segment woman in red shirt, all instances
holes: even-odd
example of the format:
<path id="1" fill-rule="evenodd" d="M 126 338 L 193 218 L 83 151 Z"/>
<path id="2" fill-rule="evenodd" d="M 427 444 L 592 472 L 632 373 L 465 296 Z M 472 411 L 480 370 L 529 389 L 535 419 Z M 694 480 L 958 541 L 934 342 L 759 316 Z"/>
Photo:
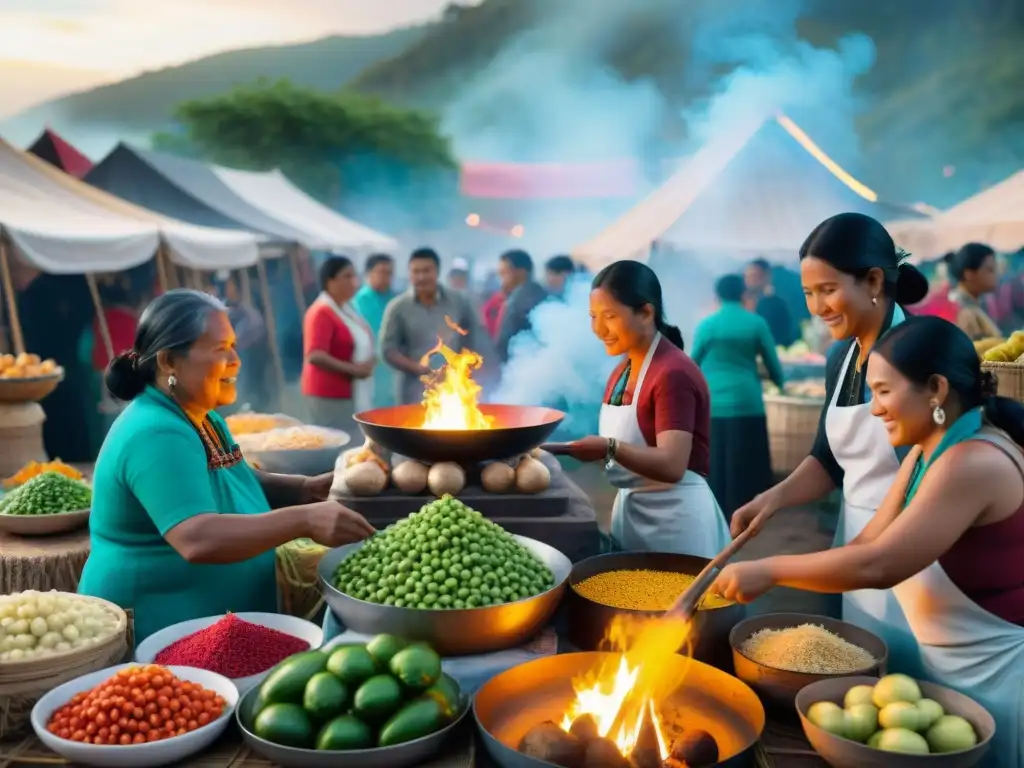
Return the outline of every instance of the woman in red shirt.
<path id="1" fill-rule="evenodd" d="M 350 304 L 359 286 L 358 276 L 351 261 L 343 257 L 330 257 L 320 266 L 319 275 L 322 292 L 306 312 L 303 325 L 304 360 L 301 377 L 301 390 L 309 405 L 312 423 L 345 431 L 355 436 L 358 430 L 352 418 L 354 414 L 372 407 L 373 382 L 372 377 L 375 361 L 374 337 L 370 327 Z"/>
<path id="2" fill-rule="evenodd" d="M 600 415 L 599 434 L 571 443 L 567 453 L 582 461 L 604 461 L 607 479 L 619 489 L 613 510 L 611 534 L 605 545 L 608 550 L 673 552 L 711 558 L 730 541 L 725 519 L 706 480 L 710 466 L 710 396 L 706 381 L 698 366 L 684 353 L 681 332 L 665 320 L 660 282 L 652 269 L 637 261 L 619 261 L 605 268 L 593 279 L 590 300 L 591 329 L 604 344 L 608 354 L 623 357 L 609 379 Z"/>

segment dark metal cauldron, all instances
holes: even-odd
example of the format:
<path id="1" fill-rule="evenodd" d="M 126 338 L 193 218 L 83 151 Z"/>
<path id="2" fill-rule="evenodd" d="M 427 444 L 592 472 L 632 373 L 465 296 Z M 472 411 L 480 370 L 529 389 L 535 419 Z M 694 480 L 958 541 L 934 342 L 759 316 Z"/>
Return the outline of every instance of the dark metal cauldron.
<path id="1" fill-rule="evenodd" d="M 475 694 L 473 710 L 482 745 L 493 762 L 501 768 L 551 768 L 552 764 L 516 751 L 521 739 L 533 727 L 549 719 L 559 724 L 574 696 L 573 681 L 597 670 L 606 670 L 617 665 L 620 655 L 608 653 L 571 653 L 541 658 L 515 667 L 492 678 Z M 765 712 L 755 693 L 739 680 L 707 665 L 677 655 L 658 663 L 664 665 L 664 675 L 682 681 L 678 688 L 660 705 L 674 714 L 673 720 L 679 727 L 705 730 L 716 740 L 722 760 L 717 765 L 735 768 L 754 765 L 754 751 L 765 725 Z"/>
<path id="2" fill-rule="evenodd" d="M 367 438 L 398 455 L 430 463 L 448 461 L 469 464 L 498 459 L 507 459 L 528 452 L 542 444 L 564 419 L 565 413 L 554 409 L 541 407 L 485 404 L 479 407 L 483 415 L 494 417 L 494 425 L 491 429 L 471 430 L 441 430 L 420 428 L 424 418 L 423 405 L 409 405 L 376 409 L 356 414 L 354 418 Z"/>
<path id="3" fill-rule="evenodd" d="M 599 555 L 577 563 L 571 572 L 565 600 L 568 639 L 573 646 L 585 651 L 610 650 L 604 643 L 609 628 L 615 616 L 625 614 L 640 620 L 647 618 L 658 618 L 664 613 L 615 608 L 598 603 L 580 595 L 573 587 L 589 577 L 605 572 L 623 570 L 648 570 L 681 573 L 695 576 L 711 561 L 701 557 L 671 553 L 637 552 Z M 744 618 L 744 607 L 738 603 L 727 606 L 698 610 L 686 649 L 680 649 L 693 658 L 727 672 L 733 673 L 732 650 L 729 641 L 729 635 L 733 627 Z"/>

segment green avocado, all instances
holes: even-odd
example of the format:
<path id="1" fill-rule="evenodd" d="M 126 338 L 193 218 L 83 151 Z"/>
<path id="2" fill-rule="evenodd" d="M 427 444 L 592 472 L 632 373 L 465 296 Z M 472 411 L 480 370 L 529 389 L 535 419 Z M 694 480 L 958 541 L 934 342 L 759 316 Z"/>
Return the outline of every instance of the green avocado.
<path id="1" fill-rule="evenodd" d="M 437 701 L 440 706 L 445 720 L 449 722 L 456 718 L 462 708 L 460 687 L 454 679 L 446 674 L 442 674 L 440 679 L 430 688 L 425 691 L 424 695 Z"/>
<path id="2" fill-rule="evenodd" d="M 441 706 L 434 698 L 422 697 L 409 703 L 392 716 L 381 729 L 377 743 L 381 747 L 392 746 L 421 738 L 437 731 L 446 723 Z"/>
<path id="3" fill-rule="evenodd" d="M 339 679 L 329 672 L 325 671 L 313 676 L 306 685 L 302 705 L 307 714 L 314 723 L 324 723 L 342 714 L 348 709 L 350 702 L 350 697 L 348 689 Z"/>
<path id="4" fill-rule="evenodd" d="M 316 749 L 326 751 L 344 751 L 365 749 L 374 747 L 373 732 L 368 725 L 352 715 L 342 715 L 325 724 L 319 733 L 316 740 Z"/>
<path id="5" fill-rule="evenodd" d="M 441 660 L 437 653 L 427 647 L 414 645 L 400 651 L 392 657 L 389 667 L 391 672 L 402 684 L 415 691 L 423 691 L 434 685 L 442 677 Z"/>
<path id="6" fill-rule="evenodd" d="M 301 704 L 308 681 L 315 675 L 323 671 L 328 664 L 328 656 L 318 651 L 308 651 L 290 656 L 273 669 L 261 685 L 259 693 L 260 698 L 265 704 L 284 703 Z"/>
<path id="7" fill-rule="evenodd" d="M 385 721 L 401 707 L 403 698 L 403 693 L 398 681 L 390 675 L 382 674 L 373 677 L 365 681 L 356 691 L 353 702 L 353 713 L 370 723 L 380 723 Z"/>
<path id="8" fill-rule="evenodd" d="M 410 644 L 407 641 L 399 637 L 393 635 L 381 634 L 372 639 L 365 647 L 374 660 L 379 670 L 387 670 L 392 657 Z"/>
<path id="9" fill-rule="evenodd" d="M 348 686 L 357 687 L 378 672 L 377 665 L 365 646 L 357 645 L 355 646 L 345 646 L 337 649 L 330 653 L 327 663 L 326 669 Z"/>
<path id="10" fill-rule="evenodd" d="M 314 732 L 312 724 L 303 709 L 295 704 L 279 704 L 269 704 L 256 716 L 253 729 L 256 736 L 274 744 L 299 748 L 307 748 L 312 745 Z"/>

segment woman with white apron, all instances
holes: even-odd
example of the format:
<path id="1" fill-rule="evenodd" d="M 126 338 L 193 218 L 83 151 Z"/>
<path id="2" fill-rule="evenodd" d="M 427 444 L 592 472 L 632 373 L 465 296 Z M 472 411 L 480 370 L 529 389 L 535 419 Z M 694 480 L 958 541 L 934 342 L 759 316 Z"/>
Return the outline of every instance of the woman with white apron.
<path id="1" fill-rule="evenodd" d="M 608 480 L 619 489 L 614 504 L 607 550 L 658 551 L 713 557 L 728 544 L 728 526 L 706 479 L 709 469 L 710 396 L 700 368 L 684 353 L 680 331 L 665 322 L 660 283 L 651 268 L 633 260 L 612 263 L 594 279 L 590 302 L 593 331 L 605 345 L 608 354 L 625 357 L 611 377 L 600 414 L 599 434 L 569 444 L 567 453 L 582 461 L 604 461 Z"/>
<path id="2" fill-rule="evenodd" d="M 817 226 L 800 249 L 801 276 L 809 311 L 822 319 L 838 343 L 830 352 L 826 370 L 826 400 L 812 452 L 789 477 L 734 513 L 731 525 L 734 536 L 752 524 L 758 529 L 777 511 L 822 500 L 837 487 L 842 490 L 842 503 L 834 546 L 841 546 L 855 539 L 874 515 L 896 477 L 904 450 L 893 450 L 882 422 L 871 414 L 871 397 L 864 378 L 866 360 L 874 343 L 886 330 L 905 321 L 904 305 L 919 302 L 927 293 L 927 280 L 913 266 L 906 264 L 882 224 L 867 216 L 851 213 L 837 215 Z M 918 653 L 905 619 L 892 591 L 864 590 L 842 596 L 842 618 L 877 633 L 882 626 L 896 628 L 889 658 L 912 675 L 918 667 Z"/>
<path id="3" fill-rule="evenodd" d="M 301 386 L 310 408 L 312 423 L 346 431 L 357 437 L 359 431 L 352 418 L 354 414 L 372 408 L 374 387 L 373 372 L 375 363 L 374 338 L 370 327 L 350 303 L 358 286 L 358 276 L 350 260 L 343 257 L 331 257 L 320 267 L 322 292 L 307 311 L 303 326 L 304 359 Z"/>
<path id="4" fill-rule="evenodd" d="M 713 588 L 727 597 L 749 602 L 775 585 L 826 592 L 874 588 L 891 588 L 904 613 L 920 655 L 920 670 L 910 674 L 962 691 L 985 707 L 996 719 L 996 735 L 983 765 L 1004 768 L 1024 768 L 1024 443 L 1024 405 L 995 395 L 996 383 L 991 374 L 983 373 L 969 337 L 951 323 L 933 316 L 913 317 L 890 332 L 877 344 L 869 366 L 868 380 L 876 394 L 873 409 L 894 445 L 914 446 L 878 512 L 854 544 L 810 555 L 772 558 L 726 567 Z M 877 631 L 888 644 L 903 642 L 898 628 L 883 626 Z M 891 661 L 890 671 L 908 672 Z"/>

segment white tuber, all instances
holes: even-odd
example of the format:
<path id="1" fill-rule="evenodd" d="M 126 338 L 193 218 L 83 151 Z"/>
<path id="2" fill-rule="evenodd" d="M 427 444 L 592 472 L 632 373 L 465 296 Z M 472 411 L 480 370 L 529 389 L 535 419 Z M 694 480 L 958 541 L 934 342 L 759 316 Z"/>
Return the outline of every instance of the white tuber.
<path id="1" fill-rule="evenodd" d="M 356 496 L 375 496 L 382 492 L 388 484 L 388 475 L 376 461 L 368 461 L 349 466 L 344 473 L 344 483 L 350 493 Z"/>
<path id="2" fill-rule="evenodd" d="M 404 460 L 395 466 L 392 471 L 392 480 L 395 486 L 404 493 L 413 494 L 419 494 L 427 488 L 429 468 L 423 463 L 412 460 Z"/>
<path id="3" fill-rule="evenodd" d="M 466 475 L 461 466 L 452 462 L 444 462 L 432 465 L 428 473 L 428 486 L 432 494 L 439 497 L 446 494 L 457 495 L 464 487 L 466 483 Z"/>
<path id="4" fill-rule="evenodd" d="M 505 493 L 512 489 L 516 480 L 516 472 L 512 465 L 503 461 L 494 461 L 487 465 L 481 473 L 481 483 L 484 490 L 491 493 Z"/>
<path id="5" fill-rule="evenodd" d="M 537 494 L 549 488 L 551 481 L 550 471 L 542 462 L 530 457 L 526 457 L 519 464 L 515 470 L 516 486 L 520 492 L 530 494 Z"/>

